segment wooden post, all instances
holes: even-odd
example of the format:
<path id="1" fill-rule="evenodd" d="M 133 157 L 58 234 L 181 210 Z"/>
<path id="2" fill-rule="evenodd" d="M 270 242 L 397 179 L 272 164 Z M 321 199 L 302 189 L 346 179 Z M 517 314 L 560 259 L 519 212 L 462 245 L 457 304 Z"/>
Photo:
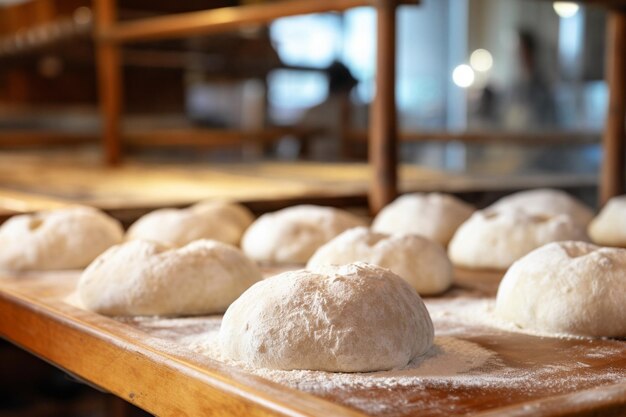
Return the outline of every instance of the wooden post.
<path id="1" fill-rule="evenodd" d="M 611 10 L 607 16 L 607 32 L 606 47 L 607 61 L 606 76 L 609 92 L 609 103 L 605 131 L 603 137 L 603 158 L 601 172 L 601 180 L 599 196 L 599 206 L 604 205 L 610 198 L 624 193 L 625 158 L 626 122 L 626 11 Z"/>
<path id="2" fill-rule="evenodd" d="M 396 46 L 396 12 L 397 4 L 395 0 L 375 0 L 377 15 L 376 91 L 370 114 L 369 141 L 369 158 L 370 164 L 374 171 L 369 194 L 369 203 L 371 211 L 374 215 L 397 196 L 397 120 L 395 96 Z"/>
<path id="3" fill-rule="evenodd" d="M 117 44 L 101 39 L 100 33 L 114 25 L 117 17 L 116 11 L 117 7 L 115 0 L 94 0 L 96 24 L 96 32 L 94 38 L 96 51 L 99 91 L 100 110 L 102 118 L 102 125 L 104 160 L 107 165 L 115 165 L 119 163 L 121 158 L 121 136 L 120 119 L 122 108 L 122 74 L 120 54 L 120 48 Z"/>

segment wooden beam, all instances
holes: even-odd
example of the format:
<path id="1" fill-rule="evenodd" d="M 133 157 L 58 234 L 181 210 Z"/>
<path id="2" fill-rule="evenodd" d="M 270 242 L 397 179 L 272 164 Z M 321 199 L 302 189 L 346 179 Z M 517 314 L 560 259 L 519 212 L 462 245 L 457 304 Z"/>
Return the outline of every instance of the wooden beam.
<path id="1" fill-rule="evenodd" d="M 567 146 L 572 145 L 595 144 L 600 143 L 601 132 L 559 131 L 529 132 L 485 131 L 451 132 L 445 131 L 421 131 L 417 132 L 398 132 L 398 140 L 403 143 L 424 142 L 434 142 L 445 143 L 453 141 L 457 141 L 469 144 L 499 144 L 529 146 L 547 146 L 560 145 Z M 368 138 L 368 132 L 364 130 L 350 130 L 345 133 L 345 139 L 349 142 L 366 142 Z"/>
<path id="2" fill-rule="evenodd" d="M 346 10 L 355 7 L 372 5 L 372 0 L 287 0 L 231 7 L 227 7 L 173 15 L 140 19 L 100 28 L 98 32 L 100 39 L 115 42 L 132 42 L 180 38 L 191 36 L 205 35 L 233 31 L 249 25 L 255 25 L 266 24 L 278 18 L 296 15 Z M 417 0 L 407 3 L 418 4 Z"/>
<path id="3" fill-rule="evenodd" d="M 118 165 L 121 159 L 121 130 L 120 121 L 122 109 L 122 72 L 119 46 L 112 42 L 96 42 L 96 57 L 98 77 L 100 109 L 102 116 L 102 121 L 104 156 L 104 160 L 107 165 Z M 95 0 L 94 3 L 97 31 L 106 31 L 114 25 L 117 17 L 116 13 L 117 9 L 116 0 Z"/>
<path id="4" fill-rule="evenodd" d="M 599 198 L 599 206 L 604 205 L 610 198 L 624 193 L 625 158 L 626 122 L 626 11 L 608 11 L 607 24 L 607 63 L 606 76 L 609 92 L 609 103 L 605 130 L 603 138 L 603 147 L 604 147 Z"/>
<path id="5" fill-rule="evenodd" d="M 210 149 L 232 147 L 238 147 L 254 143 L 272 143 L 281 138 L 290 135 L 306 139 L 312 134 L 316 133 L 318 129 L 277 127 L 270 127 L 260 130 L 216 129 L 202 129 L 198 128 L 184 129 L 133 130 L 128 129 L 123 133 L 124 141 L 130 149 L 155 148 L 186 147 Z"/>
<path id="6" fill-rule="evenodd" d="M 377 20 L 376 63 L 376 94 L 372 105 L 370 118 L 369 159 L 373 172 L 369 197 L 370 209 L 374 215 L 397 196 L 397 115 L 395 98 L 396 62 L 396 14 L 397 4 L 395 0 L 377 0 L 376 4 Z"/>
<path id="7" fill-rule="evenodd" d="M 68 132 L 49 130 L 6 130 L 2 129 L 0 132 L 0 149 L 9 148 L 31 148 L 60 146 L 71 146 L 92 145 L 96 143 L 99 137 L 95 132 L 91 133 L 87 132 L 83 133 Z"/>

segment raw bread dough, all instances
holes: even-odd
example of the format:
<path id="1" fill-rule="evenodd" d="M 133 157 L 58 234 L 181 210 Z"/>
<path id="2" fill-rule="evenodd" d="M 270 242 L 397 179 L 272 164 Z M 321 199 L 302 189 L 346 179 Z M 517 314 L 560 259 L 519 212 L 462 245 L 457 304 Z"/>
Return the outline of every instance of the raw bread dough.
<path id="1" fill-rule="evenodd" d="M 172 248 L 153 241 L 134 240 L 111 248 L 95 260 L 83 273 L 78 284 L 78 292 L 83 305 L 89 309 L 105 315 L 188 315 L 222 313 L 243 291 L 262 278 L 259 268 L 234 246 L 211 240 L 197 240 L 181 248 Z"/>
<path id="2" fill-rule="evenodd" d="M 603 248 L 584 242 L 569 241 L 549 244 L 535 250 L 515 263 L 506 274 L 498 290 L 495 311 L 498 317 L 525 329 L 545 332 L 597 337 L 626 337 L 626 250 L 614 248 Z"/>
<path id="3" fill-rule="evenodd" d="M 418 294 L 402 279 L 387 269 L 363 263 L 339 266 L 323 266 L 309 270 L 290 271 L 267 279 L 254 285 L 232 304 L 223 317 L 219 338 L 222 353 L 229 359 L 242 362 L 254 367 L 286 370 L 303 369 L 336 372 L 364 372 L 384 370 L 405 366 L 414 358 L 423 354 L 432 347 L 434 332 L 430 316 Z"/>
<path id="4" fill-rule="evenodd" d="M 99 255 L 113 245 L 120 243 L 123 239 L 123 230 L 120 223 L 99 210 L 90 207 L 76 206 L 55 210 L 15 216 L 6 221 L 0 228 L 0 269 L 11 270 L 45 270 L 78 269 L 85 267 Z"/>
<path id="5" fill-rule="evenodd" d="M 548 215 L 531 215 L 524 211 L 487 209 L 476 213 L 458 229 L 449 246 L 448 253 L 454 265 L 472 269 L 489 269 L 502 270 L 506 269 L 523 256 L 537 248 L 551 242 L 567 240 L 588 240 L 583 227 L 575 223 L 570 216 L 564 214 L 552 216 Z"/>
<path id="6" fill-rule="evenodd" d="M 129 229 L 127 233 L 127 240 L 137 239 L 150 240 L 173 246 L 179 247 L 196 240 L 205 239 L 211 239 L 234 245 L 238 245 L 245 230 L 254 220 L 252 213 L 245 207 L 239 204 L 219 201 L 205 201 L 184 209 L 160 209 L 147 214 L 135 222 Z"/>
<path id="7" fill-rule="evenodd" d="M 310 205 L 299 205 L 263 215 L 250 226 L 244 235 L 242 241 L 242 247 L 247 256 L 255 260 L 278 263 L 292 263 L 305 264 L 318 248 L 342 232 L 350 228 L 365 225 L 361 219 L 346 211 L 334 208 Z"/>
<path id="8" fill-rule="evenodd" d="M 424 236 L 446 246 L 459 226 L 470 217 L 474 210 L 472 206 L 451 195 L 436 193 L 425 194 L 421 193 L 402 195 L 380 211 L 373 222 L 372 229 L 378 232 L 393 234 L 400 233 L 416 234 Z"/>
<path id="9" fill-rule="evenodd" d="M 443 246 L 424 237 L 406 234 L 402 235 L 391 235 L 372 232 L 368 228 L 359 227 L 347 230 L 318 249 L 307 264 L 307 268 L 311 269 L 321 265 L 341 265 L 360 261 L 380 266 L 391 270 L 404 279 L 422 295 L 439 294 L 449 288 L 452 282 L 453 272 L 452 265 Z"/>
<path id="10" fill-rule="evenodd" d="M 598 244 L 607 246 L 626 247 L 626 196 L 621 196 L 610 199 L 598 215 L 590 224 L 588 230 L 589 235 L 594 242 Z"/>
<path id="11" fill-rule="evenodd" d="M 488 208 L 500 211 L 505 210 L 511 210 L 524 211 L 530 214 L 547 215 L 551 215 L 566 214 L 571 216 L 576 223 L 582 226 L 587 226 L 593 217 L 593 213 L 591 209 L 578 200 L 567 193 L 559 190 L 551 189 L 534 189 L 520 192 L 507 196 L 501 199 Z"/>

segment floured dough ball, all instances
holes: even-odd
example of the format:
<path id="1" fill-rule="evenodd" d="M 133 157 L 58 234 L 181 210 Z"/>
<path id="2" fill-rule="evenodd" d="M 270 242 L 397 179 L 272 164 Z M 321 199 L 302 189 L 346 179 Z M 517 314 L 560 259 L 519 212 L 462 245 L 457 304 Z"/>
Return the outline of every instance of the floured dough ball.
<path id="1" fill-rule="evenodd" d="M 593 217 L 593 213 L 591 209 L 584 204 L 567 193 L 559 190 L 551 189 L 535 189 L 512 194 L 501 199 L 488 208 L 500 211 L 505 210 L 511 210 L 524 211 L 530 214 L 547 215 L 553 215 L 566 214 L 572 217 L 575 222 L 582 226 L 587 226 Z"/>
<path id="2" fill-rule="evenodd" d="M 135 222 L 129 229 L 127 233 L 127 240 L 138 239 L 150 240 L 173 246 L 179 247 L 196 240 L 205 239 L 215 240 L 234 245 L 238 245 L 245 230 L 254 220 L 252 213 L 246 208 L 240 204 L 216 201 L 202 202 L 185 209 L 160 209 L 147 214 Z"/>
<path id="3" fill-rule="evenodd" d="M 308 262 L 307 268 L 311 269 L 323 265 L 342 265 L 360 261 L 380 266 L 389 269 L 407 281 L 421 295 L 439 294 L 449 288 L 452 282 L 453 274 L 452 264 L 448 258 L 445 250 L 441 245 L 426 238 L 416 235 L 391 235 L 372 232 L 364 226 L 347 230 L 318 249 Z"/>
<path id="4" fill-rule="evenodd" d="M 555 216 L 545 215 L 532 215 L 522 211 L 497 211 L 492 209 L 477 212 L 458 229 L 449 246 L 448 253 L 454 265 L 472 269 L 489 269 L 502 270 L 506 269 L 519 259 L 533 250 L 550 242 L 569 240 L 588 240 L 583 227 L 575 223 L 570 216 L 564 214 Z"/>
<path id="5" fill-rule="evenodd" d="M 346 211 L 334 208 L 310 205 L 299 205 L 263 215 L 250 226 L 244 235 L 242 241 L 242 247 L 245 253 L 254 260 L 277 263 L 292 263 L 305 264 L 318 248 L 342 232 L 350 228 L 365 225 L 361 219 Z"/>
<path id="6" fill-rule="evenodd" d="M 0 226 L 0 269 L 11 270 L 48 270 L 79 269 L 86 266 L 105 250 L 123 240 L 123 229 L 119 222 L 99 210 L 88 207 L 77 206 L 57 210 L 14 216 Z"/>
<path id="7" fill-rule="evenodd" d="M 500 285 L 497 296 L 495 313 L 498 317 L 525 329 L 544 332 L 597 337 L 626 337 L 626 250 L 614 248 L 602 248 L 588 243 L 571 241 L 548 244 L 532 252 L 518 261 L 509 269 Z"/>
<path id="8" fill-rule="evenodd" d="M 173 248 L 151 241 L 134 240 L 111 248 L 95 260 L 83 273 L 78 284 L 78 294 L 85 307 L 101 314 L 126 316 L 143 315 L 191 315 L 217 313 L 223 312 L 237 297 L 253 284 L 262 279 L 259 269 L 234 246 L 211 240 L 197 240 L 181 248 Z"/>
<path id="9" fill-rule="evenodd" d="M 446 246 L 459 226 L 470 217 L 474 210 L 472 206 L 451 195 L 436 193 L 425 194 L 421 193 L 402 195 L 380 211 L 373 222 L 372 229 L 378 232 L 393 234 L 416 234 L 424 236 Z"/>
<path id="10" fill-rule="evenodd" d="M 592 240 L 596 243 L 607 246 L 626 247 L 626 196 L 621 196 L 610 199 L 595 219 L 589 224 L 588 232 Z"/>
<path id="11" fill-rule="evenodd" d="M 308 270 L 291 271 L 267 279 L 254 285 L 232 304 L 224 315 L 219 334 L 219 341 L 222 352 L 229 359 L 245 363 L 253 367 L 289 370 L 299 369 L 335 372 L 365 372 L 385 370 L 406 366 L 412 359 L 425 353 L 432 346 L 434 333 L 430 316 L 418 294 L 402 279 L 387 269 L 362 263 L 339 266 L 323 266 Z"/>

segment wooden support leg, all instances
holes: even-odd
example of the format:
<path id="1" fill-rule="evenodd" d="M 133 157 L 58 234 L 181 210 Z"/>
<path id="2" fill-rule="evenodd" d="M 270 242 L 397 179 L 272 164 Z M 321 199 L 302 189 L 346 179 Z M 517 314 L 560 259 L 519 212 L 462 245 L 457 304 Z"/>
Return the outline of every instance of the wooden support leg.
<path id="1" fill-rule="evenodd" d="M 120 117 L 122 109 L 122 73 L 119 45 L 110 42 L 100 40 L 98 33 L 113 25 L 116 19 L 116 4 L 114 0 L 94 0 L 97 32 L 95 38 L 99 91 L 100 110 L 103 124 L 102 128 L 103 138 L 104 160 L 107 165 L 115 165 L 119 163 L 121 158 L 121 140 Z"/>
<path id="2" fill-rule="evenodd" d="M 609 90 L 609 105 L 603 141 L 603 155 L 599 201 L 600 206 L 604 205 L 610 198 L 624 193 L 625 158 L 626 122 L 626 11 L 614 11 L 608 13 L 607 32 L 607 43 L 606 47 L 607 59 L 606 77 Z"/>
<path id="3" fill-rule="evenodd" d="M 376 70 L 376 94 L 371 108 L 369 138 L 369 157 L 370 165 L 374 171 L 369 196 L 370 209 L 374 215 L 397 196 L 397 119 L 395 98 L 396 42 L 396 11 L 397 5 L 395 0 L 377 0 L 376 4 L 377 16 L 377 47 Z"/>

